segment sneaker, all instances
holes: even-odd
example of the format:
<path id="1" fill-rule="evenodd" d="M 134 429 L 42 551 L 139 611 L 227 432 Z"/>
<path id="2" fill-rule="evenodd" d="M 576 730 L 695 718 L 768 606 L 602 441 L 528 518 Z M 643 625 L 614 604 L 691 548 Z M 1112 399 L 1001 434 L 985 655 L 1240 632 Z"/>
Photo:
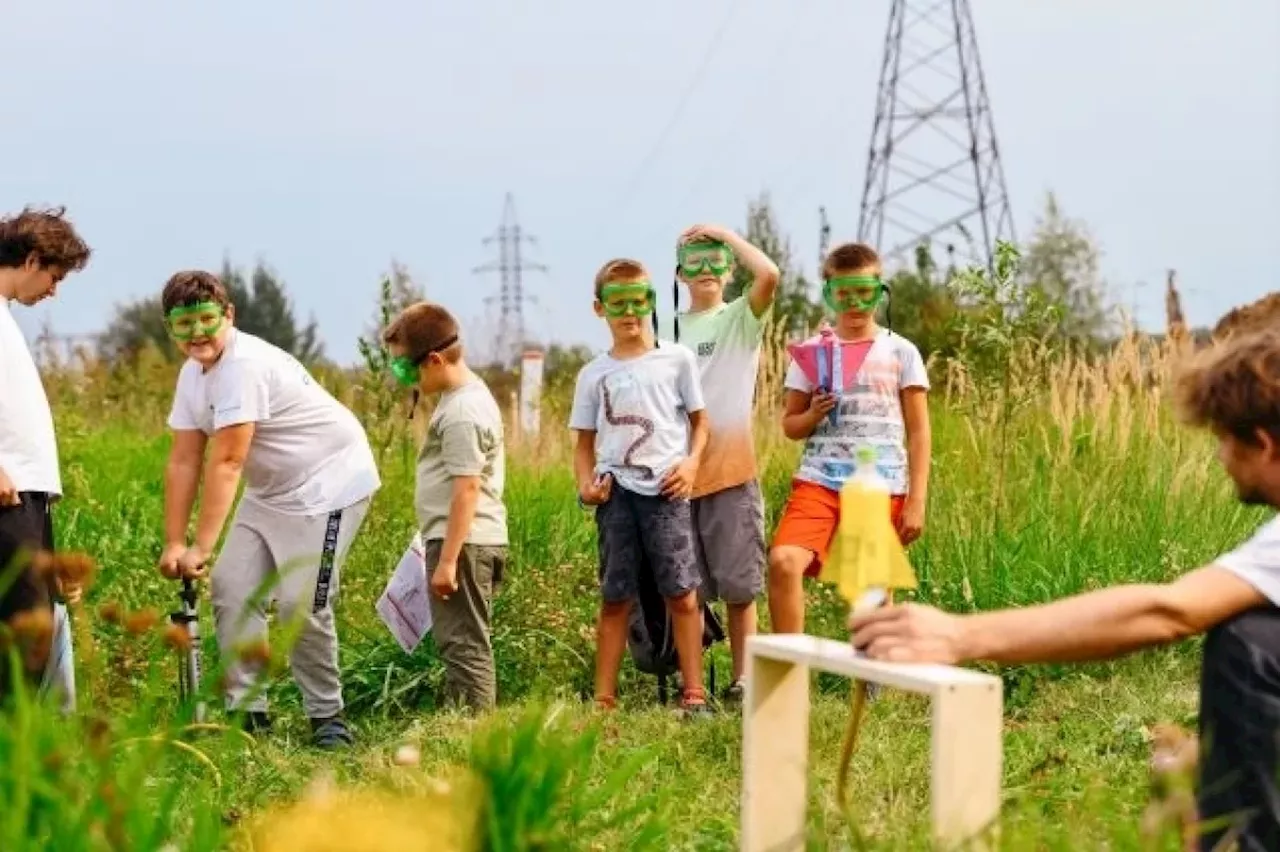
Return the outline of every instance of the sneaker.
<path id="1" fill-rule="evenodd" d="M 610 695 L 606 696 L 597 696 L 594 700 L 593 705 L 595 710 L 602 712 L 609 712 L 617 709 L 617 701 L 615 696 Z"/>
<path id="2" fill-rule="evenodd" d="M 676 713 L 688 719 L 708 716 L 713 712 L 706 700 L 705 691 L 701 690 L 687 690 L 683 692 Z"/>
<path id="3" fill-rule="evenodd" d="M 268 714 L 262 711 L 250 711 L 245 714 L 242 723 L 242 729 L 248 733 L 252 734 L 269 731 L 272 726 L 271 720 Z"/>
<path id="4" fill-rule="evenodd" d="M 741 678 L 733 680 L 722 694 L 722 702 L 727 706 L 741 706 L 745 699 L 745 684 Z"/>
<path id="5" fill-rule="evenodd" d="M 344 747 L 348 747 L 354 744 L 354 737 L 341 715 L 331 717 L 311 720 L 313 745 L 319 748 L 329 750 Z"/>

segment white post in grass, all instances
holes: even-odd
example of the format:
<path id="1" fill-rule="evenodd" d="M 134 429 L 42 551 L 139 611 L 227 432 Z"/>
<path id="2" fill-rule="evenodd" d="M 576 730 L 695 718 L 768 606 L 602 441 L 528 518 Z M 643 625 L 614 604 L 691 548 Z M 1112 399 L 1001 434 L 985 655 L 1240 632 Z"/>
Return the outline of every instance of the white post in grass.
<path id="1" fill-rule="evenodd" d="M 970 842 L 966 848 L 995 848 L 995 831 L 1000 805 L 1002 762 L 1002 683 L 997 677 L 954 666 L 883 663 L 858 655 L 850 644 L 801 634 L 756 635 L 747 640 L 747 676 L 743 731 L 743 775 L 740 848 L 746 852 L 789 852 L 806 848 L 810 670 L 816 669 L 929 696 L 932 702 L 930 790 L 934 842 L 944 851 Z"/>

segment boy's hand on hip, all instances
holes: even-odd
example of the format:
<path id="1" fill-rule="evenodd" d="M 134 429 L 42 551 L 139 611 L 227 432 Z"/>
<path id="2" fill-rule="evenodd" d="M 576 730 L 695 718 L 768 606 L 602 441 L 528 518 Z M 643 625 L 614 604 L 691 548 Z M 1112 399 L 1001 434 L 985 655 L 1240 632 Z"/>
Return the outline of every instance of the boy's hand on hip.
<path id="1" fill-rule="evenodd" d="M 691 457 L 687 457 L 668 471 L 661 483 L 662 494 L 669 499 L 686 499 L 690 497 L 697 475 L 699 465 L 697 460 Z"/>
<path id="2" fill-rule="evenodd" d="M 442 562 L 437 564 L 431 575 L 430 586 L 433 593 L 442 600 L 448 600 L 449 596 L 458 590 L 457 577 L 457 563 L 448 563 Z"/>
<path id="3" fill-rule="evenodd" d="M 21 505 L 21 501 L 16 488 L 13 482 L 4 471 L 0 468 L 0 507 L 13 506 Z"/>
<path id="4" fill-rule="evenodd" d="M 579 495 L 583 503 L 587 505 L 600 505 L 608 501 L 611 493 L 612 479 L 611 474 L 604 474 L 585 484 L 579 483 Z"/>
<path id="5" fill-rule="evenodd" d="M 902 544 L 907 545 L 918 539 L 922 532 L 924 524 L 925 512 L 923 501 L 919 501 L 908 498 L 903 508 L 898 530 Z"/>

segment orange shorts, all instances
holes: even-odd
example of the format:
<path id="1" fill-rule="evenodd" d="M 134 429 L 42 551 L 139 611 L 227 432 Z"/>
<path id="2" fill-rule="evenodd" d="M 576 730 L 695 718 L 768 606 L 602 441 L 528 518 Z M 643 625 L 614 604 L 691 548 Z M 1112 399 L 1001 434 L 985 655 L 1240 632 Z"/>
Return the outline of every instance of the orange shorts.
<path id="1" fill-rule="evenodd" d="M 817 484 L 801 480 L 793 480 L 791 492 L 776 530 L 771 546 L 797 546 L 811 551 L 814 555 L 803 576 L 817 577 L 826 558 L 839 521 L 840 498 L 838 493 Z M 896 529 L 900 522 L 906 495 L 892 495 L 890 499 L 891 519 Z"/>

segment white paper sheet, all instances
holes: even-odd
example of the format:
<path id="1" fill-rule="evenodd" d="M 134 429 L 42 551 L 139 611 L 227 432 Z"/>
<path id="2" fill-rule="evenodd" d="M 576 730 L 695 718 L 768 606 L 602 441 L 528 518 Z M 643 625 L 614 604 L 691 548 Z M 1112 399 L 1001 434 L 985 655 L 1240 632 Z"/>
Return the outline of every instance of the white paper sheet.
<path id="1" fill-rule="evenodd" d="M 419 534 L 415 534 L 409 546 L 401 558 L 383 593 L 376 603 L 376 608 L 382 620 L 405 652 L 411 654 L 431 628 L 432 622 L 424 555 L 424 546 Z"/>

